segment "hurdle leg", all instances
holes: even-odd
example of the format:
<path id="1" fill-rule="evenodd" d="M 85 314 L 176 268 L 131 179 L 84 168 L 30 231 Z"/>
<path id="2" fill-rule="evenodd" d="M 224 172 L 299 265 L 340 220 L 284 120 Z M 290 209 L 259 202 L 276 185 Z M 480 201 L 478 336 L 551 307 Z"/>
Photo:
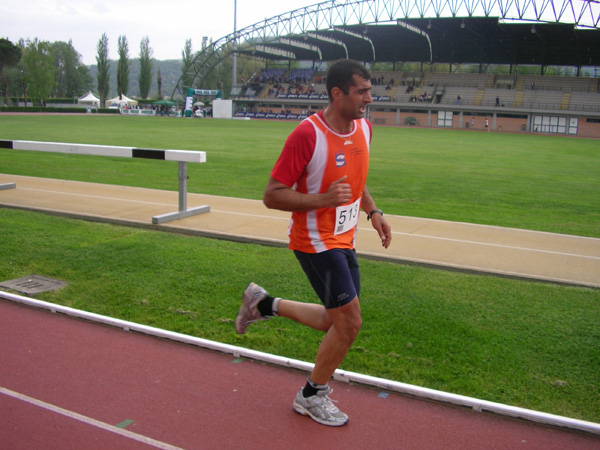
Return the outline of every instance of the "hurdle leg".
<path id="1" fill-rule="evenodd" d="M 208 212 L 210 211 L 210 206 L 206 205 L 187 210 L 187 162 L 179 161 L 178 164 L 179 192 L 179 212 L 169 213 L 152 217 L 152 224 L 159 224 Z"/>
<path id="2" fill-rule="evenodd" d="M 179 190 L 179 211 L 182 212 L 187 210 L 187 182 L 188 178 L 187 171 L 187 163 L 179 161 L 178 166 Z"/>

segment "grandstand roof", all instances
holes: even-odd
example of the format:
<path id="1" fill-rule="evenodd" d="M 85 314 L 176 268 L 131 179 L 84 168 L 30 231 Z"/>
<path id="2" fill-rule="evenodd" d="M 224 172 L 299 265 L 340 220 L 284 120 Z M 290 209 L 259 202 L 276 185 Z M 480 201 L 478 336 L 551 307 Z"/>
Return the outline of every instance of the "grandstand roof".
<path id="1" fill-rule="evenodd" d="M 525 23 L 503 22 L 497 18 L 487 17 L 456 18 L 424 18 L 399 20 L 394 24 L 368 24 L 337 26 L 330 29 L 284 35 L 262 40 L 254 40 L 251 47 L 241 52 L 272 60 L 315 60 L 330 61 L 342 58 L 349 58 L 367 62 L 421 62 L 465 64 L 470 63 L 495 64 L 580 66 L 600 66 L 600 30 L 589 28 L 576 28 L 573 24 L 551 23 Z"/>
<path id="2" fill-rule="evenodd" d="M 221 38 L 207 46 L 197 53 L 188 71 L 196 85 L 201 85 L 224 58 L 232 52 L 273 61 L 331 61 L 343 58 L 350 58 L 367 63 L 382 62 L 525 65 L 554 66 L 600 66 L 600 0 L 454 0 L 450 1 L 430 0 L 328 0 L 263 20 Z M 181 87 L 182 75 L 173 92 Z"/>

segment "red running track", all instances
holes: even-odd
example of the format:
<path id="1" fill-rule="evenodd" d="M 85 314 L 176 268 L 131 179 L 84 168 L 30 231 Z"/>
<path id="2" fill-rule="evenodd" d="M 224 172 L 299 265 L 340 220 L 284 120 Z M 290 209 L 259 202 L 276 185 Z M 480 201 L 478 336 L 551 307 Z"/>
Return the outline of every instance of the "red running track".
<path id="1" fill-rule="evenodd" d="M 347 426 L 336 428 L 323 426 L 295 413 L 291 406 L 296 390 L 305 383 L 306 373 L 234 357 L 193 346 L 152 337 L 0 300 L 0 337 L 2 344 L 0 359 L 0 446 L 4 449 L 139 449 L 162 448 L 211 449 L 322 449 L 512 449 L 577 450 L 600 449 L 600 436 L 566 430 L 381 391 L 372 388 L 333 381 L 333 397 L 351 419 Z"/>

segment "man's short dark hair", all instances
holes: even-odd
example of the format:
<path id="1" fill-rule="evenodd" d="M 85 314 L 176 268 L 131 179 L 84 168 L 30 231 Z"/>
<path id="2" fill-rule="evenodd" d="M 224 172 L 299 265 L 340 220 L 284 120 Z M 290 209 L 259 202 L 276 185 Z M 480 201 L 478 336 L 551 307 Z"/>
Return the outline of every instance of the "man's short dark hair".
<path id="1" fill-rule="evenodd" d="M 356 61 L 348 59 L 336 61 L 329 69 L 327 76 L 326 87 L 329 99 L 332 99 L 332 89 L 336 87 L 340 88 L 344 94 L 348 94 L 351 86 L 355 85 L 354 79 L 353 77 L 355 74 L 367 80 L 371 80 L 371 74 L 362 64 Z"/>

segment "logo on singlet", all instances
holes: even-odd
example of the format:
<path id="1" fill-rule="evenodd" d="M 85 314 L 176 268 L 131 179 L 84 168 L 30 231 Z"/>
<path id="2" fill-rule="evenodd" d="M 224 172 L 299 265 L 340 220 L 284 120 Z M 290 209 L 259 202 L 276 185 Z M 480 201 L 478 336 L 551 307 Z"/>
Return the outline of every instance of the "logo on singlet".
<path id="1" fill-rule="evenodd" d="M 344 153 L 339 153 L 335 155 L 336 165 L 336 167 L 341 167 L 345 166 L 345 157 Z"/>

